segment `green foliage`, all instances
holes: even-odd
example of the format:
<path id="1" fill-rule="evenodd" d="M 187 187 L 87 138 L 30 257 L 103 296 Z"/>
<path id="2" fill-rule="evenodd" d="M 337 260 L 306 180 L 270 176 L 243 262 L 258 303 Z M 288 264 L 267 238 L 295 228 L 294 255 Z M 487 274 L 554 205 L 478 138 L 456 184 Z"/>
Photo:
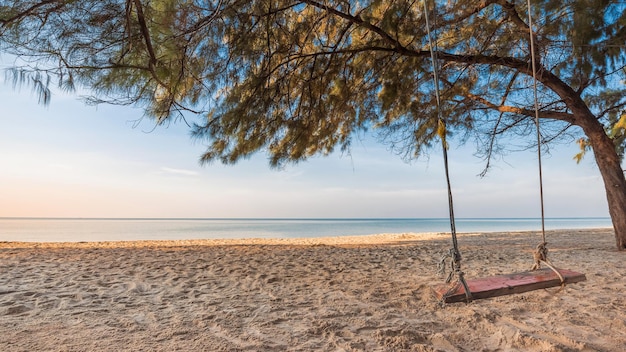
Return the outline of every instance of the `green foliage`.
<path id="1" fill-rule="evenodd" d="M 209 142 L 201 161 L 232 163 L 261 150 L 269 154 L 272 165 L 299 161 L 316 154 L 329 154 L 337 147 L 348 149 L 355 132 L 375 128 L 381 138 L 409 158 L 417 157 L 439 139 L 451 135 L 486 140 L 485 155 L 491 155 L 498 139 L 511 134 L 524 136 L 532 132 L 533 103 L 526 1 L 454 0 L 428 2 L 443 96 L 439 112 L 435 104 L 433 76 L 422 2 L 399 0 L 381 1 L 211 0 L 76 0 L 7 0 L 0 2 L 0 50 L 19 56 L 27 63 L 12 70 L 16 82 L 28 82 L 49 100 L 48 77 L 55 77 L 62 88 L 71 89 L 77 84 L 92 89 L 91 103 L 139 104 L 159 123 L 181 116 L 200 116 L 193 128 L 193 135 Z M 626 104 L 623 85 L 614 83 L 624 77 L 626 30 L 626 5 L 607 0 L 535 0 L 532 10 L 540 76 L 539 94 L 542 119 L 556 124 L 541 124 L 545 139 L 553 140 L 575 121 L 572 104 L 581 100 L 605 126 L 623 154 L 624 135 L 620 114 Z M 442 129 L 438 116 L 444 116 L 446 129 Z"/>

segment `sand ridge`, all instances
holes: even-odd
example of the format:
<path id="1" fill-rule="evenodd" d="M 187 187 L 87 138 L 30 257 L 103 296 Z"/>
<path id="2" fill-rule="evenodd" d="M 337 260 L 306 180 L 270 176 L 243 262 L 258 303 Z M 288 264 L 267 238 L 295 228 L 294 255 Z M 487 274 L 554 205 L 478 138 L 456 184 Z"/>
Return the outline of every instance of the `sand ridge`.
<path id="1" fill-rule="evenodd" d="M 626 345 L 626 273 L 623 269 L 624 253 L 616 252 L 611 229 L 548 231 L 550 257 L 557 266 L 585 272 L 588 281 L 567 286 L 563 291 L 543 290 L 463 304 L 442 306 L 430 293 L 430 285 L 443 281 L 437 274 L 437 262 L 450 246 L 448 237 L 441 234 L 391 234 L 370 236 L 303 239 L 200 240 L 81 243 L 32 243 L 0 242 L 0 351 L 411 351 L 622 351 Z M 527 270 L 532 264 L 532 250 L 538 241 L 537 234 L 518 232 L 459 234 L 466 276 L 475 277 Z"/>

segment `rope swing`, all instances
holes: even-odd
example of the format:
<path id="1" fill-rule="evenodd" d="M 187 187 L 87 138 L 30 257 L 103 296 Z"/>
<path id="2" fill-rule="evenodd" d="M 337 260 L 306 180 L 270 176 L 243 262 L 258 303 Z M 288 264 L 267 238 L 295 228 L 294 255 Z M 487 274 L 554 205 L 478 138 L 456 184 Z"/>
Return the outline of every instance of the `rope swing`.
<path id="1" fill-rule="evenodd" d="M 532 17 L 530 0 L 527 0 L 529 38 L 533 86 L 533 90 L 537 144 L 537 149 L 541 214 L 541 226 L 542 242 L 538 244 L 533 255 L 534 261 L 531 271 L 483 278 L 467 281 L 461 268 L 461 256 L 458 244 L 456 229 L 447 150 L 446 132 L 446 121 L 441 114 L 441 102 L 437 61 L 437 43 L 433 43 L 428 12 L 427 0 L 423 1 L 428 42 L 432 65 L 436 102 L 437 130 L 442 142 L 443 157 L 447 187 L 452 243 L 452 247 L 439 263 L 440 272 L 445 271 L 446 260 L 451 258 L 450 272 L 444 284 L 433 286 L 434 294 L 444 303 L 460 302 L 464 301 L 468 303 L 474 299 L 487 298 L 558 286 L 564 287 L 565 283 L 572 283 L 586 280 L 585 275 L 573 271 L 555 268 L 548 259 L 548 252 L 545 229 L 545 219 L 541 154 L 541 147 L 542 141 L 539 120 L 539 110 L 537 82 L 537 67 Z M 546 265 L 548 269 L 541 269 L 542 264 Z M 455 276 L 457 281 L 452 282 Z M 435 2 L 433 10 L 437 7 Z"/>

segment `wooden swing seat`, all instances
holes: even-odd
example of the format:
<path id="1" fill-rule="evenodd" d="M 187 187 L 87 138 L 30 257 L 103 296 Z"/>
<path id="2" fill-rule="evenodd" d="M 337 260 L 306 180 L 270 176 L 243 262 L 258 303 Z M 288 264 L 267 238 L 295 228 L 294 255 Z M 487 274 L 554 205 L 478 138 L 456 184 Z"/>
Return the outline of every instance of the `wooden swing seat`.
<path id="1" fill-rule="evenodd" d="M 537 269 L 538 270 L 481 278 L 470 280 L 466 280 L 473 299 L 481 299 L 520 293 L 545 288 L 561 286 L 562 282 L 558 275 L 550 268 Z M 466 301 L 466 295 L 463 286 L 457 282 L 441 284 L 432 287 L 435 296 L 444 303 L 449 303 L 462 302 Z M 564 284 L 580 282 L 586 280 L 585 274 L 565 269 L 558 269 L 558 271 L 564 279 Z"/>

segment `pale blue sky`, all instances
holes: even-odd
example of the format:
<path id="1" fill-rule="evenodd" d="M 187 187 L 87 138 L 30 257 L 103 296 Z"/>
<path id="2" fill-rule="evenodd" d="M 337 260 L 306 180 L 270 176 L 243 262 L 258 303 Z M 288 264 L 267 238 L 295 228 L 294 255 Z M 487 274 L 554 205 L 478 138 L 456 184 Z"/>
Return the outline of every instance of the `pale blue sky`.
<path id="1" fill-rule="evenodd" d="M 371 139 L 355 142 L 350 156 L 335 154 L 325 158 L 319 157 L 279 171 L 269 169 L 265 154 L 261 154 L 232 166 L 214 164 L 202 167 L 197 163 L 204 146 L 189 137 L 189 128 L 182 123 L 154 129 L 153 121 L 146 119 L 133 129 L 134 122 L 142 117 L 142 111 L 134 108 L 102 105 L 98 107 L 86 106 L 77 97 L 55 93 L 49 106 L 38 105 L 37 99 L 28 89 L 14 90 L 9 83 L 0 81 L 0 213 L 0 217 L 189 217 L 209 218 L 222 217 L 305 217 L 309 218 L 382 217 L 448 217 L 443 167 L 439 150 L 432 150 L 429 158 L 408 164 Z M 536 217 L 540 215 L 536 155 L 534 151 L 521 152 L 508 156 L 506 162 L 498 162 L 486 178 L 476 176 L 484 166 L 469 146 L 450 149 L 451 173 L 457 217 Z M 609 216 L 602 181 L 591 154 L 578 166 L 572 159 L 577 146 L 558 146 L 544 160 L 544 173 L 546 217 Z"/>

